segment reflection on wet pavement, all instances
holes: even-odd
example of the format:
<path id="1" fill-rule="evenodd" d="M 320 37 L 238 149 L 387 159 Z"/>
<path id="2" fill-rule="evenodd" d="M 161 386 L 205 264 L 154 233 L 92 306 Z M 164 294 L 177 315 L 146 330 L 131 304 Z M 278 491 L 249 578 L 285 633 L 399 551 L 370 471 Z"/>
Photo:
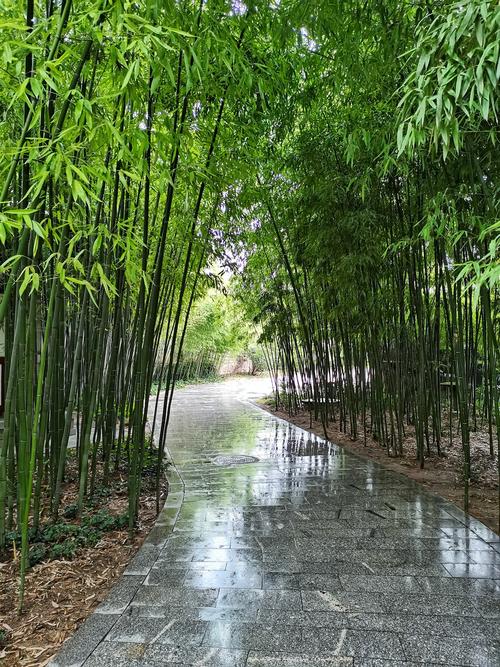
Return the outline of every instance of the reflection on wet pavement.
<path id="1" fill-rule="evenodd" d="M 53 664 L 115 665 L 288 666 L 439 664 L 452 665 L 500 665 L 500 537 L 444 500 L 429 494 L 412 481 L 362 459 L 274 417 L 245 401 L 259 386 L 241 380 L 219 384 L 203 385 L 177 392 L 167 442 L 176 471 L 172 470 L 171 494 L 150 537 L 110 596 Z M 255 457 L 255 461 L 237 463 L 232 456 Z"/>

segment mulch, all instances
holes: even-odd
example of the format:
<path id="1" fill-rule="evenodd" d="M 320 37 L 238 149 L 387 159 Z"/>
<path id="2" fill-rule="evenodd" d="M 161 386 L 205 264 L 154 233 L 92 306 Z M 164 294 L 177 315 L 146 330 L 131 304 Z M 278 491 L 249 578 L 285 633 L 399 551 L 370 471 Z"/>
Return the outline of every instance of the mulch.
<path id="1" fill-rule="evenodd" d="M 7 559 L 0 563 L 0 627 L 7 635 L 7 640 L 0 647 L 0 664 L 4 667 L 44 667 L 58 651 L 63 642 L 69 637 L 106 597 L 110 589 L 123 572 L 128 563 L 137 551 L 156 521 L 156 503 L 153 483 L 148 484 L 146 479 L 140 502 L 138 529 L 131 541 L 126 529 L 106 532 L 96 546 L 81 548 L 72 560 L 49 560 L 35 565 L 27 572 L 24 610 L 20 616 L 17 612 L 18 584 L 18 553 L 11 551 Z M 94 510 L 105 510 L 118 515 L 127 509 L 126 488 L 123 478 Z M 76 481 L 72 480 L 65 486 L 63 507 L 76 499 Z M 167 484 L 165 480 L 162 497 L 166 498 Z"/>

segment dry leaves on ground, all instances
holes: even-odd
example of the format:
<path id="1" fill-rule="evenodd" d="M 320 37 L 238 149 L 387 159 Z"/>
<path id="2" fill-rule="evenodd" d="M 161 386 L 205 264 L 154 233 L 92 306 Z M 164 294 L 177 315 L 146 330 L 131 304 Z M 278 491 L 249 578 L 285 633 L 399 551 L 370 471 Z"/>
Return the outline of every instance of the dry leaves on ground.
<path id="1" fill-rule="evenodd" d="M 18 578 L 16 561 L 0 563 L 2 585 L 0 591 L 0 626 L 7 632 L 8 638 L 6 646 L 0 649 L 0 660 L 2 667 L 42 667 L 48 663 L 62 644 L 92 612 L 105 597 L 115 581 L 120 577 L 127 564 L 140 546 L 155 522 L 155 496 L 143 495 L 141 500 L 139 530 L 131 542 L 125 529 L 107 532 L 95 547 L 81 549 L 72 560 L 53 560 L 41 563 L 27 572 L 25 606 L 24 613 L 19 616 L 16 611 Z M 120 507 L 123 503 L 115 497 L 107 505 L 108 509 Z"/>

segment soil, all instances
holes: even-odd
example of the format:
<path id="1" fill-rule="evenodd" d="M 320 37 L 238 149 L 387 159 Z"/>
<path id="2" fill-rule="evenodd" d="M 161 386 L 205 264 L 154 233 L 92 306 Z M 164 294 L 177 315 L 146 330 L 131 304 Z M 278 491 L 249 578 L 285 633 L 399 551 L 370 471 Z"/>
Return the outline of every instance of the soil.
<path id="1" fill-rule="evenodd" d="M 359 423 L 360 438 L 354 441 L 350 435 L 340 430 L 338 423 L 330 423 L 327 429 L 328 440 L 364 458 L 376 461 L 385 467 L 413 479 L 432 492 L 449 500 L 463 510 L 462 456 L 460 438 L 457 434 L 456 424 L 453 425 L 451 442 L 445 432 L 443 436 L 441 456 L 433 454 L 425 459 L 425 467 L 421 469 L 416 456 L 416 443 L 414 433 L 410 427 L 407 431 L 404 443 L 404 453 L 402 457 L 389 456 L 386 451 L 368 432 L 365 445 L 363 434 L 363 425 Z M 471 434 L 471 478 L 469 496 L 469 513 L 494 531 L 499 533 L 498 458 L 490 456 L 487 431 L 479 430 Z M 303 410 L 291 415 L 282 409 L 275 410 L 273 401 L 265 399 L 258 402 L 259 406 L 277 416 L 321 437 L 325 437 L 322 423 L 313 419 L 308 411 Z"/>
<path id="2" fill-rule="evenodd" d="M 48 663 L 64 642 L 94 610 L 105 597 L 139 548 L 155 522 L 156 516 L 155 481 L 154 476 L 144 479 L 140 502 L 138 526 L 133 539 L 129 539 L 127 529 L 106 531 L 96 546 L 80 548 L 71 560 L 46 560 L 29 569 L 26 576 L 26 591 L 24 609 L 20 616 L 17 612 L 18 586 L 18 553 L 11 549 L 0 563 L 0 635 L 6 636 L 6 641 L 0 643 L 0 664 L 4 667 L 42 667 Z M 106 493 L 99 494 L 99 500 L 86 515 L 104 511 L 114 516 L 122 515 L 127 509 L 126 477 L 118 472 Z M 65 485 L 62 508 L 74 503 L 77 496 L 76 476 Z M 167 492 L 167 483 L 164 479 L 162 494 L 165 499 Z"/>

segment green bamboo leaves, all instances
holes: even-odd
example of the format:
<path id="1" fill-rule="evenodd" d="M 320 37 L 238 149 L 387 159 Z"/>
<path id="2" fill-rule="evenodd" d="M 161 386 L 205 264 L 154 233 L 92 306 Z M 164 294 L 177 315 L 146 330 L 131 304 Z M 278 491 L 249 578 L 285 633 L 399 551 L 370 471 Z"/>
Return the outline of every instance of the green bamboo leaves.
<path id="1" fill-rule="evenodd" d="M 6 332 L 7 372 L 5 432 L 0 447 L 0 549 L 5 547 L 6 531 L 16 529 L 21 533 L 20 604 L 22 608 L 30 533 L 59 516 L 69 458 L 77 468 L 77 512 L 118 471 L 126 476 L 129 492 L 129 528 L 133 533 L 139 512 L 141 481 L 146 454 L 151 383 L 160 358 L 164 411 L 156 411 L 161 435 L 156 439 L 158 504 L 171 397 L 179 367 L 188 320 L 195 300 L 205 289 L 204 267 L 215 255 L 215 242 L 210 230 L 220 203 L 220 193 L 236 169 L 236 158 L 228 149 L 239 141 L 236 119 L 241 99 L 252 99 L 258 78 L 248 73 L 263 66 L 264 56 L 259 44 L 268 24 L 264 2 L 262 15 L 251 19 L 220 0 L 174 3 L 93 1 L 44 5 L 14 0 L 7 5 L 0 75 L 0 110 L 7 122 L 0 125 L 2 190 L 0 196 L 1 291 L 0 320 Z M 77 431 L 70 451 L 71 430 Z M 242 37 L 250 26 L 247 43 Z M 249 109 L 248 127 L 254 119 Z"/>
<path id="2" fill-rule="evenodd" d="M 422 20 L 417 31 L 417 45 L 410 58 L 418 58 L 417 65 L 405 82 L 402 92 L 401 111 L 403 121 L 398 132 L 398 144 L 401 152 L 411 152 L 420 145 L 429 144 L 446 159 L 450 151 L 457 153 L 463 147 L 465 133 L 472 131 L 484 132 L 486 137 L 494 143 L 498 121 L 499 106 L 500 52 L 500 8 L 498 3 L 487 0 L 468 0 L 438 9 L 438 14 L 429 25 L 428 18 Z"/>

